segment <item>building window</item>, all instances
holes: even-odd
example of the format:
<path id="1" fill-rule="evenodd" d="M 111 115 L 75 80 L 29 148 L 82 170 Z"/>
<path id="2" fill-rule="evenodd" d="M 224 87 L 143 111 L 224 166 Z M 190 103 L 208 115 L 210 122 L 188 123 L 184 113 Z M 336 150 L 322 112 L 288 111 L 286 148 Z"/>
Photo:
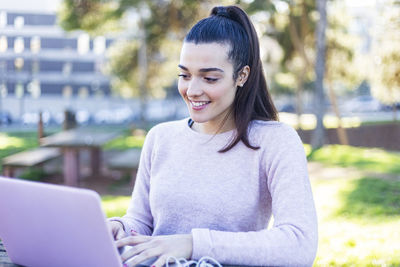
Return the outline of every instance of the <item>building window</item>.
<path id="1" fill-rule="evenodd" d="M 31 52 L 35 54 L 39 52 L 41 48 L 41 40 L 39 36 L 35 36 L 31 38 L 30 44 Z"/>
<path id="2" fill-rule="evenodd" d="M 64 76 L 69 76 L 71 74 L 72 70 L 72 63 L 70 62 L 65 62 L 62 69 L 62 72 Z"/>
<path id="3" fill-rule="evenodd" d="M 34 74 L 39 72 L 40 70 L 40 65 L 38 60 L 34 60 L 33 62 L 32 60 L 32 73 L 34 73 Z"/>
<path id="4" fill-rule="evenodd" d="M 14 41 L 14 52 L 18 54 L 23 52 L 24 50 L 24 41 L 23 37 L 17 37 Z"/>
<path id="5" fill-rule="evenodd" d="M 24 17 L 22 16 L 17 16 L 14 20 L 14 27 L 18 29 L 21 29 L 24 25 Z"/>
<path id="6" fill-rule="evenodd" d="M 103 73 L 104 65 L 102 61 L 96 61 L 94 67 L 94 71 L 99 73 Z"/>
<path id="7" fill-rule="evenodd" d="M 24 95 L 24 86 L 21 82 L 17 82 L 19 83 L 16 83 L 15 88 L 15 96 L 18 98 L 22 98 Z"/>
<path id="8" fill-rule="evenodd" d="M 86 99 L 89 95 L 89 91 L 87 87 L 83 86 L 84 87 L 80 87 L 78 93 L 79 98 Z"/>
<path id="9" fill-rule="evenodd" d="M 5 52 L 6 52 L 8 48 L 8 44 L 7 37 L 5 36 L 1 36 L 0 39 L 0 53 Z"/>
<path id="10" fill-rule="evenodd" d="M 71 98 L 72 94 L 73 94 L 73 90 L 71 86 L 67 85 L 68 86 L 64 86 L 62 92 L 63 97 L 66 98 Z"/>
<path id="11" fill-rule="evenodd" d="M 0 97 L 2 98 L 6 98 L 8 93 L 7 87 L 5 83 L 1 83 L 3 84 L 0 84 Z"/>
<path id="12" fill-rule="evenodd" d="M 7 26 L 7 12 L 3 11 L 1 11 L 0 14 L 0 28 L 3 28 Z"/>
<path id="13" fill-rule="evenodd" d="M 18 71 L 21 71 L 23 69 L 24 65 L 24 59 L 20 57 L 18 58 L 16 58 L 14 62 L 15 69 Z"/>
<path id="14" fill-rule="evenodd" d="M 105 51 L 106 45 L 106 41 L 104 36 L 99 36 L 95 38 L 93 42 L 93 50 L 95 54 L 103 54 Z"/>
<path id="15" fill-rule="evenodd" d="M 78 38 L 78 45 L 77 47 L 78 53 L 82 55 L 88 53 L 88 52 L 90 48 L 90 38 L 88 34 L 84 33 L 85 34 L 81 34 Z"/>
<path id="16" fill-rule="evenodd" d="M 28 84 L 28 88 L 27 89 L 29 93 L 30 91 L 31 96 L 36 99 L 37 98 L 39 98 L 41 94 L 40 82 L 37 80 L 33 80 Z"/>

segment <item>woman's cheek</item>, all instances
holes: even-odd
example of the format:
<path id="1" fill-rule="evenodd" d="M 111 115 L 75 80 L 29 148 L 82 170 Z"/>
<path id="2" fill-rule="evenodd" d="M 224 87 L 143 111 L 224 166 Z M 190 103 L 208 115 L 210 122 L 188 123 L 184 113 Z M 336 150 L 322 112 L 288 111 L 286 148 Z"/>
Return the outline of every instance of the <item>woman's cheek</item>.
<path id="1" fill-rule="evenodd" d="M 187 89 L 185 88 L 188 88 L 184 86 L 184 82 L 180 81 L 178 83 L 178 90 L 181 96 L 184 97 L 186 94 Z"/>

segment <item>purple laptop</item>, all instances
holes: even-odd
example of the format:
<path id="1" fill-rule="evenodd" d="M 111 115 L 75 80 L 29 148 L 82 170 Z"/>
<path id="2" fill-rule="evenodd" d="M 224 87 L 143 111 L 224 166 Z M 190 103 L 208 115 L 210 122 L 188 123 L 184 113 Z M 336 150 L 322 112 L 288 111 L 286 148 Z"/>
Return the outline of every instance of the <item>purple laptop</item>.
<path id="1" fill-rule="evenodd" d="M 107 227 L 105 215 L 102 210 L 99 194 L 91 190 L 26 181 L 15 179 L 0 177 L 0 238 L 4 244 L 10 259 L 15 263 L 20 265 L 37 267 L 56 266 L 61 267 L 82 266 L 113 267 L 122 265 L 118 251 L 114 244 L 113 238 Z"/>

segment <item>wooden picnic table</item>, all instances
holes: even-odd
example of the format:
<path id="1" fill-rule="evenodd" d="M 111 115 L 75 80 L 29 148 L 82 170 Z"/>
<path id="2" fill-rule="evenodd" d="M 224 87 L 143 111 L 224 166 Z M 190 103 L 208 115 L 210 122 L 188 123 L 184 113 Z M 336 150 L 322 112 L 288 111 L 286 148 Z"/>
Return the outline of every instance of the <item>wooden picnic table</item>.
<path id="1" fill-rule="evenodd" d="M 60 148 L 63 154 L 64 160 L 63 167 L 65 185 L 77 186 L 80 176 L 79 167 L 79 155 L 81 150 L 90 150 L 91 158 L 91 176 L 98 176 L 102 165 L 101 152 L 102 146 L 119 135 L 119 132 L 106 132 L 93 129 L 78 128 L 60 132 L 42 139 L 42 146 Z"/>

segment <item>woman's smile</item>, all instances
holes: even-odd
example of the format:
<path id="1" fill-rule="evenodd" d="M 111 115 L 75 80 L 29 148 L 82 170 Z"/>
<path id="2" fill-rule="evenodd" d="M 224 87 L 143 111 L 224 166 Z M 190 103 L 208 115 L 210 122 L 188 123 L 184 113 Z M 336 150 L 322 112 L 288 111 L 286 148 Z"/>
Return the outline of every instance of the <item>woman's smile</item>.
<path id="1" fill-rule="evenodd" d="M 231 114 L 231 110 L 238 84 L 233 78 L 233 65 L 228 58 L 230 46 L 225 44 L 215 43 L 196 44 L 192 43 L 184 43 L 181 54 L 179 67 L 180 69 L 178 89 L 183 99 L 186 101 L 190 115 L 193 121 L 201 127 L 197 128 L 204 133 L 213 133 L 226 131 L 234 128 L 234 123 Z"/>
<path id="2" fill-rule="evenodd" d="M 196 110 L 197 111 L 205 109 L 208 105 L 209 103 L 210 105 L 211 101 L 195 101 L 189 100 L 191 104 L 192 109 Z"/>

